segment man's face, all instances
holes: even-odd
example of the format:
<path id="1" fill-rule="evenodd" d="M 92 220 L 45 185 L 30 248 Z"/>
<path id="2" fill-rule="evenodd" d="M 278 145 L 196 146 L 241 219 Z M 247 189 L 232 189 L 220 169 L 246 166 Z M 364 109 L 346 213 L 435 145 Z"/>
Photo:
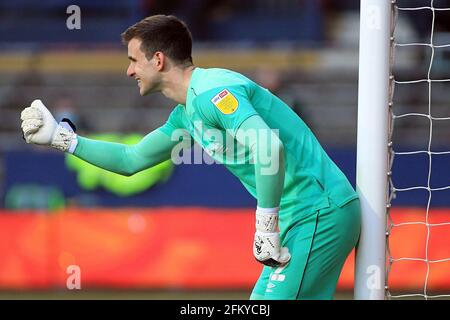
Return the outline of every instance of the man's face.
<path id="1" fill-rule="evenodd" d="M 158 90 L 159 80 L 159 71 L 156 64 L 154 60 L 155 58 L 148 60 L 144 53 L 141 49 L 142 40 L 134 38 L 129 41 L 128 46 L 128 57 L 130 61 L 130 64 L 127 70 L 127 75 L 136 79 L 139 87 L 141 96 L 147 95 L 148 93 L 153 92 Z"/>

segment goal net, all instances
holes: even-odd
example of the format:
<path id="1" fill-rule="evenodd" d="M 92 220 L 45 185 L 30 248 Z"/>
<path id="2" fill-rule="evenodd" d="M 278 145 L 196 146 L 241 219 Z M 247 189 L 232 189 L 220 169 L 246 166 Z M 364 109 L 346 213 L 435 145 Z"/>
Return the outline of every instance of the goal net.
<path id="1" fill-rule="evenodd" d="M 446 295 L 438 281 L 445 275 L 450 278 L 450 249 L 441 248 L 435 243 L 450 233 L 450 224 L 444 210 L 435 209 L 441 205 L 445 205 L 445 198 L 450 199 L 450 177 L 445 171 L 450 171 L 450 151 L 444 149 L 449 145 L 450 114 L 449 109 L 450 101 L 445 91 L 450 89 L 450 70 L 446 62 L 450 47 L 450 36 L 445 29 L 445 24 L 449 17 L 450 9 L 441 5 L 450 5 L 447 1 L 431 0 L 399 0 L 392 3 L 393 19 L 391 46 L 391 66 L 389 106 L 388 170 L 387 251 L 386 295 L 387 299 L 413 298 L 417 297 L 427 299 L 450 298 L 450 292 Z M 398 21 L 406 20 L 415 28 L 416 38 L 401 39 Z M 397 203 L 413 203 L 416 208 L 400 213 L 395 214 Z M 411 66 L 398 67 L 401 56 L 412 56 L 413 63 Z M 405 274 L 409 275 L 410 283 L 396 284 L 396 279 Z M 402 233 L 406 234 L 406 230 L 415 237 L 411 239 L 403 239 L 398 236 Z M 399 173 L 400 165 L 409 166 L 409 174 Z M 421 248 L 408 248 L 408 242 Z"/>
<path id="2" fill-rule="evenodd" d="M 361 238 L 356 251 L 355 299 L 399 299 L 403 298 L 442 299 L 450 298 L 450 270 L 450 219 L 448 213 L 450 206 L 450 104 L 450 2 L 443 0 L 361 0 L 359 82 L 358 105 L 357 188 L 361 200 L 362 218 Z M 404 34 L 401 22 L 406 22 L 414 28 L 414 36 Z"/>

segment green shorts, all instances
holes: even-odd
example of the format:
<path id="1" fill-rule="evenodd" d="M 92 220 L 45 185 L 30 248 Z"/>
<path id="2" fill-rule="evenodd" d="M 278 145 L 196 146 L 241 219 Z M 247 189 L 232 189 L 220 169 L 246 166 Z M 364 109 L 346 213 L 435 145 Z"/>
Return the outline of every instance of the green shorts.
<path id="1" fill-rule="evenodd" d="M 359 199 L 354 199 L 340 208 L 330 200 L 330 207 L 318 211 L 307 216 L 289 230 L 282 242 L 282 246 L 288 247 L 291 254 L 291 259 L 287 266 L 280 268 L 273 268 L 265 266 L 249 298 L 253 300 L 262 299 L 274 300 L 317 299 L 333 299 L 339 277 L 346 259 L 359 240 L 361 218 Z"/>

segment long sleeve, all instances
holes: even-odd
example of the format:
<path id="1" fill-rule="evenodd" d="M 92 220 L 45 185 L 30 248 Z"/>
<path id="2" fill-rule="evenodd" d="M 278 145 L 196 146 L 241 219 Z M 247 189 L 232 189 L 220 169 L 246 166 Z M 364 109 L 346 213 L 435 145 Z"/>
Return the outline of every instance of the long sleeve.
<path id="1" fill-rule="evenodd" d="M 238 86 L 231 87 L 220 87 L 201 94 L 194 100 L 194 104 L 198 106 L 196 110 L 203 119 L 215 127 L 231 131 L 235 139 L 242 145 L 248 148 L 254 160 L 255 176 L 255 182 L 258 206 L 262 208 L 274 208 L 279 206 L 284 185 L 285 169 L 284 147 L 282 142 L 275 133 L 266 123 L 262 117 L 258 114 L 252 105 L 244 87 Z M 215 103 L 218 97 L 222 99 Z"/>
<path id="2" fill-rule="evenodd" d="M 236 138 L 240 143 L 248 146 L 252 157 L 255 159 L 254 161 L 257 198 L 258 207 L 265 208 L 272 208 L 279 207 L 284 185 L 285 169 L 284 147 L 281 141 L 278 137 L 268 126 L 260 116 L 254 115 L 245 120 L 237 131 Z M 247 134 L 249 130 L 257 131 L 257 135 Z"/>
<path id="3" fill-rule="evenodd" d="M 172 141 L 170 137 L 161 130 L 157 129 L 148 134 L 138 143 L 134 145 L 127 145 L 90 139 L 78 136 L 78 143 L 73 155 L 98 167 L 127 176 L 129 176 L 167 160 L 171 158 L 171 151 L 176 144 L 181 143 L 178 141 Z"/>

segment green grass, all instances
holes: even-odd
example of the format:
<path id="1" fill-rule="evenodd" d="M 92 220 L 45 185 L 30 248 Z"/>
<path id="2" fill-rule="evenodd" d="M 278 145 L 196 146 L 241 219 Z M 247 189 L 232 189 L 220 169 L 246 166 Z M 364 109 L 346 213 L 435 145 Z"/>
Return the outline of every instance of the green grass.
<path id="1" fill-rule="evenodd" d="M 88 300 L 248 300 L 251 290 L 206 291 L 181 291 L 175 290 L 171 291 L 155 290 L 135 290 L 131 291 L 107 290 L 75 290 L 73 291 L 65 290 L 53 291 L 0 291 L 0 300 L 75 300 L 79 299 Z M 338 292 L 335 297 L 336 300 L 347 300 L 353 298 L 353 292 Z"/>

